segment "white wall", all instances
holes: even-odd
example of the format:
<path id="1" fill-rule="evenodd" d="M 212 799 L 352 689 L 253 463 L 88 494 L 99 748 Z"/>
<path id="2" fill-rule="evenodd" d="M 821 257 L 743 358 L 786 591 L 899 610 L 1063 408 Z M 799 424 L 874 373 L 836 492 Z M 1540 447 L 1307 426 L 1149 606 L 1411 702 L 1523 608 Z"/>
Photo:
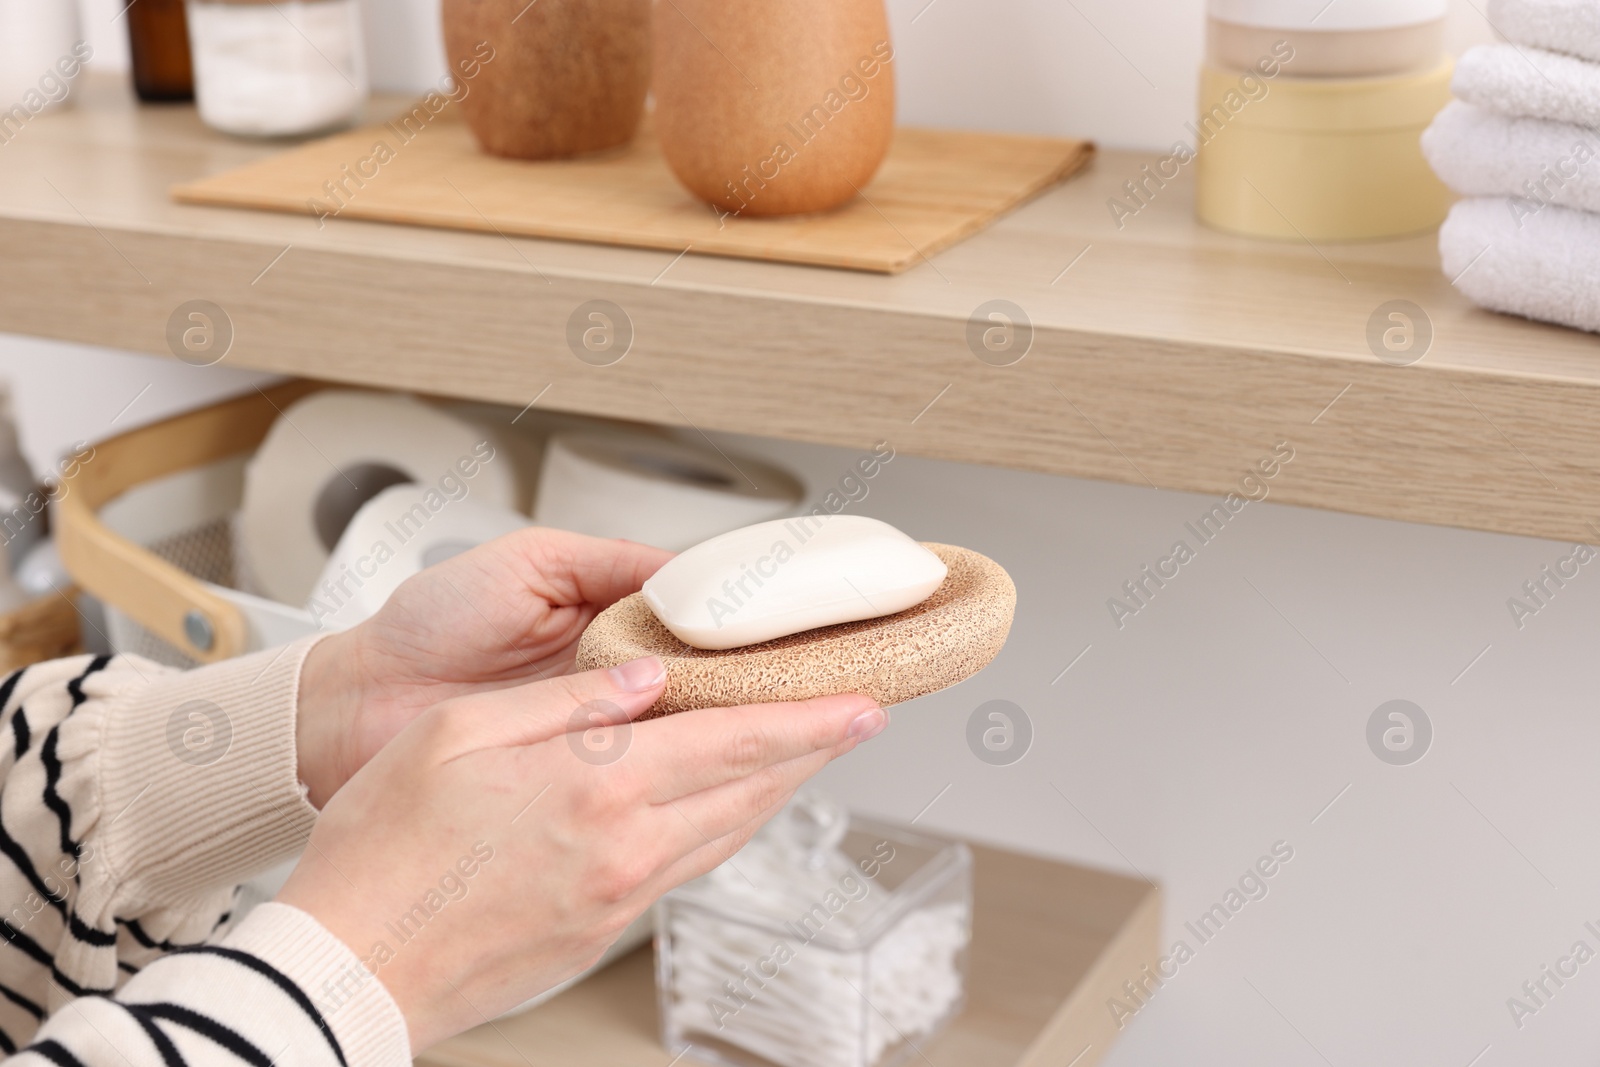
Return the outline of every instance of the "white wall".
<path id="1" fill-rule="evenodd" d="M 1105 146 L 1166 148 L 1178 137 L 1194 109 L 1198 65 L 1203 51 L 1204 0 L 928 0 L 887 0 L 898 63 L 901 121 L 910 124 L 979 128 L 1092 138 Z M 374 86 L 391 91 L 420 92 L 435 84 L 444 71 L 437 0 L 366 0 L 370 65 Z M 125 28 L 117 16 L 126 0 L 82 0 L 89 39 L 102 65 L 119 69 L 126 64 Z M 1453 52 L 1492 37 L 1478 0 L 1451 0 L 1449 42 Z"/>
<path id="2" fill-rule="evenodd" d="M 931 0 L 889 0 L 901 93 L 900 121 L 910 124 L 965 127 L 1087 137 L 1109 147 L 1165 148 L 1184 136 L 1182 125 L 1193 117 L 1204 34 L 1205 0 Z M 1479 0 L 1452 0 L 1448 39 L 1453 51 L 1491 37 Z"/>
<path id="3" fill-rule="evenodd" d="M 125 0 L 79 0 L 80 15 L 84 37 L 93 50 L 92 64 L 96 69 L 110 71 L 127 71 L 129 61 L 126 22 L 121 16 L 126 6 Z"/>
<path id="4" fill-rule="evenodd" d="M 1020 589 L 1014 633 L 995 664 L 969 682 L 896 710 L 889 732 L 824 772 L 822 785 L 857 809 L 904 822 L 932 803 L 917 825 L 1150 877 L 1166 889 L 1166 946 L 1182 936 L 1197 953 L 1130 1023 L 1107 1062 L 1112 1067 L 1457 1066 L 1515 1064 L 1580 1067 L 1600 1054 L 1600 962 L 1592 962 L 1519 1030 L 1505 1001 L 1581 938 L 1599 952 L 1600 914 L 1599 686 L 1600 560 L 1591 563 L 1518 631 L 1506 601 L 1571 546 L 1524 538 L 1409 525 L 1271 504 L 1251 504 L 1126 626 L 1117 630 L 1105 603 L 1214 502 L 1206 497 L 899 457 L 882 472 L 859 509 L 925 538 L 977 547 L 1006 566 Z M 975 708 L 993 698 L 1021 705 L 1036 730 L 1031 751 L 1011 767 L 984 764 L 967 748 L 966 727 Z M 1435 737 L 1420 762 L 1393 767 L 1369 750 L 1365 730 L 1375 708 L 1392 699 L 1412 700 L 1431 718 Z M 1280 839 L 1295 855 L 1208 945 L 1184 931 Z M 851 452 L 745 439 L 737 445 L 801 467 L 815 491 L 845 472 Z"/>
<path id="5" fill-rule="evenodd" d="M 92 441 L 252 388 L 253 384 L 274 380 L 272 376 L 224 367 L 199 368 L 173 360 L 0 334 L 0 380 L 10 385 L 23 450 L 36 472 L 46 471 L 79 440 Z"/>

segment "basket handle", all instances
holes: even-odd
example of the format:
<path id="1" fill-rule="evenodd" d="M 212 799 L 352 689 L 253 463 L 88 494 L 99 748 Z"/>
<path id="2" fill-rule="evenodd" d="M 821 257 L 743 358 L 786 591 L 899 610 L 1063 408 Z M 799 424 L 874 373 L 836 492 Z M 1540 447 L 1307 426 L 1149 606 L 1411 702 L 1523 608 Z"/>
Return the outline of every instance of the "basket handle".
<path id="1" fill-rule="evenodd" d="M 209 664 L 244 652 L 248 628 L 238 606 L 208 590 L 199 580 L 110 529 L 98 517 L 97 508 L 132 487 L 177 472 L 255 450 L 283 408 L 323 386 L 319 383 L 295 381 L 166 419 L 101 441 L 64 479 L 51 507 L 57 547 L 65 568 L 83 589 L 112 605 L 194 659 Z"/>

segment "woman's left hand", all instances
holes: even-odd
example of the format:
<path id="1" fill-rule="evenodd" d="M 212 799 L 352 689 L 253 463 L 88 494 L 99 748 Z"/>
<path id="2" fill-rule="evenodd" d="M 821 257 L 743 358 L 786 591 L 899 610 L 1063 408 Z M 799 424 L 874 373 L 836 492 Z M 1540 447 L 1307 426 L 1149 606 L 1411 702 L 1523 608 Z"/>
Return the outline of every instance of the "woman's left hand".
<path id="1" fill-rule="evenodd" d="M 634 542 L 599 539 L 547 528 L 531 528 L 502 537 L 430 568 L 404 582 L 374 617 L 351 629 L 325 637 L 308 654 L 301 672 L 298 733 L 301 777 L 319 809 L 342 784 L 427 707 L 468 693 L 505 688 L 571 671 L 578 639 L 595 614 L 633 592 L 673 554 Z"/>

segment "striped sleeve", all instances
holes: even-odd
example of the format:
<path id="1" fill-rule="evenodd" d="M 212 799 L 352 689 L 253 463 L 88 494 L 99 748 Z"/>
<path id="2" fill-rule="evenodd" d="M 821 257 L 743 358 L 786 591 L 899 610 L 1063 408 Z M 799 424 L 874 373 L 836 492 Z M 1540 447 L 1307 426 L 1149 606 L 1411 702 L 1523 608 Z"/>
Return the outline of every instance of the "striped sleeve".
<path id="1" fill-rule="evenodd" d="M 305 913 L 280 903 L 260 905 L 219 943 L 180 950 L 150 964 L 112 997 L 92 996 L 70 1000 L 46 1022 L 29 1045 L 7 1060 L 7 1067 L 212 1067 L 406 1067 L 411 1059 L 403 1018 L 381 985 L 351 950 Z"/>
<path id="2" fill-rule="evenodd" d="M 262 906 L 227 933 L 239 882 L 298 853 L 316 816 L 299 783 L 295 736 L 299 673 L 309 642 L 186 672 L 174 672 L 135 657 L 77 657 L 29 667 L 0 683 L 0 1050 L 19 1059 L 41 1056 L 63 1067 L 248 1061 L 258 1067 L 286 1067 L 295 1062 L 343 1067 L 390 1062 L 406 1045 L 405 1024 L 375 979 L 339 996 L 337 1013 L 316 1006 L 363 974 L 348 970 L 354 958 L 310 917 L 285 906 Z"/>

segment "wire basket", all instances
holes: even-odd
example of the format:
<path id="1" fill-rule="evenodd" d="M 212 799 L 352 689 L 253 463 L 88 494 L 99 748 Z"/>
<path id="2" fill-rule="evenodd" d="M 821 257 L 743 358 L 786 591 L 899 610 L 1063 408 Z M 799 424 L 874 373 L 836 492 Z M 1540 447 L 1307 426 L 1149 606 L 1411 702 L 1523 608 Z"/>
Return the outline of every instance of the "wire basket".
<path id="1" fill-rule="evenodd" d="M 223 587 L 235 587 L 234 571 L 233 524 L 226 516 L 158 540 L 145 546 L 151 553 L 201 581 Z M 120 653 L 130 653 L 175 667 L 186 668 L 198 665 L 198 661 L 119 610 L 108 606 L 107 625 L 116 633 L 108 634 L 113 649 Z"/>
<path id="2" fill-rule="evenodd" d="M 283 408 L 320 387 L 316 383 L 294 382 L 187 413 L 101 441 L 64 483 L 65 491 L 53 505 L 57 544 L 64 565 L 77 583 L 106 606 L 108 644 L 116 651 L 139 654 L 172 666 L 189 667 L 284 643 L 316 629 L 309 612 L 256 596 L 237 550 L 236 515 L 242 495 L 245 465 Z"/>
<path id="3" fill-rule="evenodd" d="M 317 629 L 311 615 L 260 597 L 240 551 L 238 509 L 243 480 L 243 458 L 231 458 L 129 489 L 101 510 L 100 519 L 108 528 L 193 579 L 242 611 L 247 636 L 244 651 L 255 651 Z M 118 606 L 106 604 L 107 642 L 114 652 L 135 654 L 168 665 L 186 669 L 202 662 L 186 648 L 174 644 Z"/>

